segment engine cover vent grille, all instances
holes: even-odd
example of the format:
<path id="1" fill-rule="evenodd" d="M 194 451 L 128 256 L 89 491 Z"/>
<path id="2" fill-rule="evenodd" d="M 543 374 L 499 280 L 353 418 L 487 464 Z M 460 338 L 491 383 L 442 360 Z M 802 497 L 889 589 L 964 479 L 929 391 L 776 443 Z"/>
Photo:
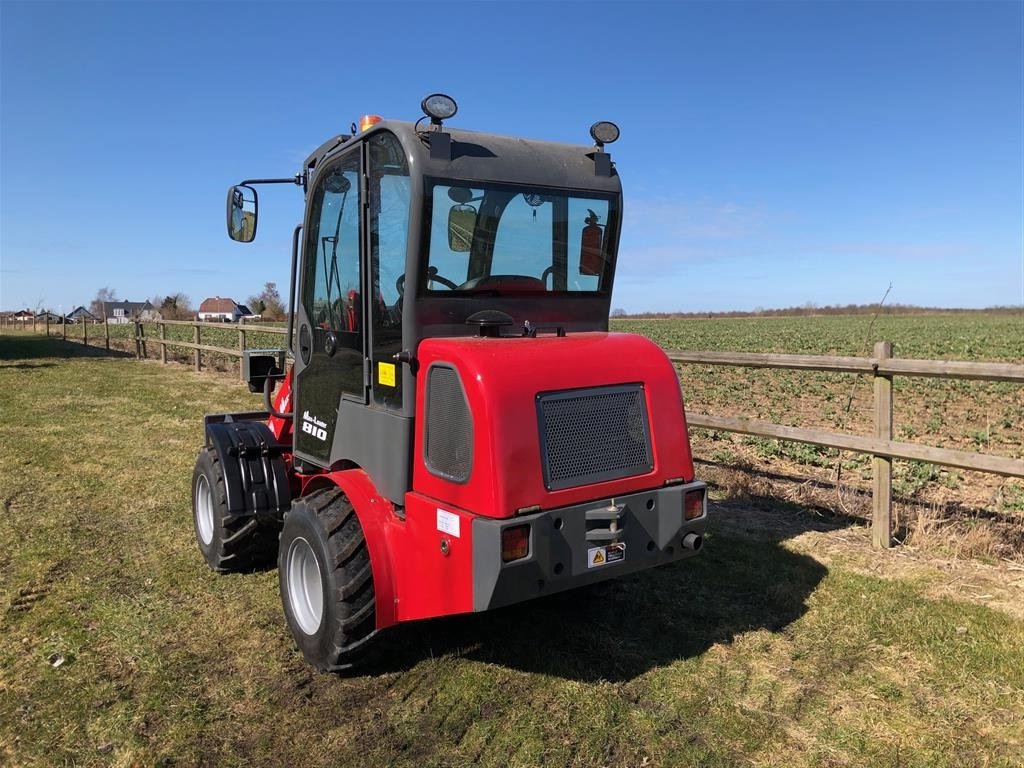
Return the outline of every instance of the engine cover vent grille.
<path id="1" fill-rule="evenodd" d="M 646 402 L 642 384 L 629 384 L 539 394 L 537 400 L 542 465 L 546 488 L 556 490 L 647 473 L 653 469 L 652 452 Z"/>
<path id="2" fill-rule="evenodd" d="M 431 472 L 454 482 L 464 483 L 469 480 L 472 468 L 473 448 L 473 432 L 472 417 L 458 373 L 453 367 L 436 363 L 429 368 L 426 393 L 425 458 L 427 467 Z"/>

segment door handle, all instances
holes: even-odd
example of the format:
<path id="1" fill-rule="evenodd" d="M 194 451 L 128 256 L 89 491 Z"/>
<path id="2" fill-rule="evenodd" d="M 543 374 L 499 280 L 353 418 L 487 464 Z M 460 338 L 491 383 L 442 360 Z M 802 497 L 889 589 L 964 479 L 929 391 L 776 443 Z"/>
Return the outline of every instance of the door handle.
<path id="1" fill-rule="evenodd" d="M 298 341 L 299 352 L 303 365 L 307 365 L 311 357 L 311 334 L 308 326 L 304 323 L 299 327 Z"/>

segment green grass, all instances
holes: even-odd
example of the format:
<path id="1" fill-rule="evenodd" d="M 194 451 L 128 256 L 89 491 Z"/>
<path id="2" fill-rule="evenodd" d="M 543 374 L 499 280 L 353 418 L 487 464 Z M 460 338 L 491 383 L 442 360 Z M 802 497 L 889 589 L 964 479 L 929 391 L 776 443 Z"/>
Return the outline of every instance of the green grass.
<path id="1" fill-rule="evenodd" d="M 698 558 L 584 591 L 485 614 L 408 625 L 388 637 L 385 661 L 371 674 L 347 678 L 312 673 L 294 647 L 281 614 L 275 572 L 218 577 L 207 570 L 194 544 L 189 507 L 189 478 L 205 412 L 253 407 L 258 400 L 231 379 L 124 359 L 81 355 L 81 345 L 0 334 L 0 407 L 5 423 L 0 448 L 0 496 L 5 540 L 0 559 L 0 765 L 66 765 L 669 766 L 1019 766 L 1024 758 L 1024 622 L 983 606 L 927 597 L 928 581 L 877 578 L 847 566 L 832 552 L 828 565 L 779 536 L 747 532 L 758 513 L 733 505 L 716 505 L 706 548 Z M 821 525 L 795 507 L 792 515 L 812 530 Z"/>
<path id="2" fill-rule="evenodd" d="M 1007 361 L 1020 363 L 1024 357 L 1024 314 L 1008 312 L 973 315 L 947 314 L 882 315 L 875 319 L 867 315 L 800 317 L 723 318 L 703 319 L 683 318 L 662 320 L 638 319 L 613 319 L 612 328 L 643 334 L 666 347 L 685 349 L 861 356 L 870 356 L 874 341 L 893 341 L 896 356 L 908 358 Z"/>

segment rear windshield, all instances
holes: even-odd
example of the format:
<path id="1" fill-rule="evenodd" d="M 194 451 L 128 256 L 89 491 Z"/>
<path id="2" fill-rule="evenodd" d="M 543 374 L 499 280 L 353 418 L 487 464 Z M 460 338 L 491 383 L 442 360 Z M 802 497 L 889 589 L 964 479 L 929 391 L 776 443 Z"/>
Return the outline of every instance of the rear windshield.
<path id="1" fill-rule="evenodd" d="M 604 293 L 610 281 L 618 215 L 615 196 L 558 190 L 472 183 L 464 184 L 450 180 L 427 180 L 426 197 L 429 206 L 428 267 L 421 288 L 428 292 L 483 292 L 494 294 L 559 292 Z"/>

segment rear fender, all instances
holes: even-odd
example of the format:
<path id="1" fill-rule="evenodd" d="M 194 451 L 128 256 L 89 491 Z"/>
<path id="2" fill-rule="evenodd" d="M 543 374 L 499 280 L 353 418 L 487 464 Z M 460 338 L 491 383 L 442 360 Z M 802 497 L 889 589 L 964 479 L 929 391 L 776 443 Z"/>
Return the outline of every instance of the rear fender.
<path id="1" fill-rule="evenodd" d="M 302 496 L 329 485 L 335 485 L 343 491 L 354 509 L 363 531 L 369 554 L 374 584 L 376 616 L 376 629 L 381 630 L 397 624 L 396 595 L 393 564 L 391 558 L 391 541 L 396 531 L 401 529 L 402 521 L 396 516 L 393 504 L 387 499 L 380 495 L 365 471 L 356 468 L 331 472 L 310 477 L 303 485 Z"/>

